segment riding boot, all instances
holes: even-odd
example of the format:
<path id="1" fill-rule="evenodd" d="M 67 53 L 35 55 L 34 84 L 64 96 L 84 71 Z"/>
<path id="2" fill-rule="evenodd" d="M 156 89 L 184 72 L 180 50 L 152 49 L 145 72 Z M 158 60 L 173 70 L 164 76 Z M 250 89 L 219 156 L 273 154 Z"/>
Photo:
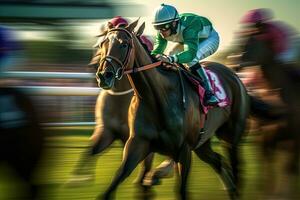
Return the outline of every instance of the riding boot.
<path id="1" fill-rule="evenodd" d="M 192 73 L 199 75 L 203 82 L 203 86 L 205 90 L 205 93 L 204 104 L 210 106 L 214 106 L 218 104 L 219 103 L 218 98 L 214 95 L 211 84 L 206 73 L 205 69 L 198 63 L 194 65 L 191 68 Z"/>

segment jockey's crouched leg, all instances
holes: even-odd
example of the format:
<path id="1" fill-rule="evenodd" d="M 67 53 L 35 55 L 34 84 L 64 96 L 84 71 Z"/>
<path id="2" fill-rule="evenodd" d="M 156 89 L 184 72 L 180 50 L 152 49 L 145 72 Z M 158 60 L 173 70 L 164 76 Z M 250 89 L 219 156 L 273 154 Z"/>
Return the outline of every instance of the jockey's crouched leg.
<path id="1" fill-rule="evenodd" d="M 202 81 L 202 86 L 204 87 L 205 91 L 205 96 L 204 101 L 205 105 L 210 106 L 215 106 L 219 103 L 218 99 L 213 92 L 212 87 L 205 70 L 200 64 L 201 63 L 196 63 L 196 64 L 190 67 L 191 72 L 195 75 L 200 77 Z"/>

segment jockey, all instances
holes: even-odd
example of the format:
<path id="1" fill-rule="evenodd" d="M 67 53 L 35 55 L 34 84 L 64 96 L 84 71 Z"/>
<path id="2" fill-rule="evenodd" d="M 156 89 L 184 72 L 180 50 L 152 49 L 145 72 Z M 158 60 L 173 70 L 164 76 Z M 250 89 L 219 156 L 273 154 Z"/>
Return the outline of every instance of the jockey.
<path id="1" fill-rule="evenodd" d="M 106 29 L 110 29 L 118 27 L 126 27 L 128 24 L 128 20 L 120 16 L 117 16 L 111 19 L 105 24 L 100 27 L 100 31 L 102 32 L 106 30 Z M 153 48 L 153 42 L 151 42 L 150 38 L 144 35 L 141 35 L 140 38 L 141 42 L 146 46 L 149 51 L 151 51 Z"/>
<path id="2" fill-rule="evenodd" d="M 273 58 L 278 62 L 286 64 L 297 61 L 299 40 L 297 36 L 297 32 L 293 28 L 282 22 L 278 22 L 272 21 L 273 17 L 273 12 L 269 9 L 262 8 L 260 9 L 256 9 L 248 11 L 243 17 L 240 22 L 244 25 L 246 30 L 241 33 L 246 35 L 253 34 L 257 35 L 260 39 L 265 40 L 267 44 L 269 44 L 272 51 L 275 57 Z"/>
<path id="3" fill-rule="evenodd" d="M 153 22 L 154 28 L 158 31 L 156 38 L 154 49 L 152 53 L 158 59 L 165 62 L 171 63 L 175 62 L 185 64 L 189 67 L 192 73 L 200 76 L 203 81 L 205 92 L 205 105 L 215 105 L 219 102 L 212 90 L 212 87 L 205 70 L 200 64 L 199 61 L 213 54 L 218 49 L 219 43 L 219 36 L 213 27 L 212 23 L 207 18 L 189 13 L 184 13 L 179 15 L 175 7 L 165 4 L 161 4 L 161 6 L 156 10 Z M 181 51 L 176 53 L 174 52 L 167 56 L 163 55 L 167 45 L 168 41 L 174 42 L 181 46 Z"/>
<path id="4" fill-rule="evenodd" d="M 7 69 L 11 67 L 15 64 L 16 56 L 16 51 L 21 49 L 19 44 L 18 43 L 15 38 L 14 32 L 7 27 L 0 25 L 0 72 L 6 71 Z"/>

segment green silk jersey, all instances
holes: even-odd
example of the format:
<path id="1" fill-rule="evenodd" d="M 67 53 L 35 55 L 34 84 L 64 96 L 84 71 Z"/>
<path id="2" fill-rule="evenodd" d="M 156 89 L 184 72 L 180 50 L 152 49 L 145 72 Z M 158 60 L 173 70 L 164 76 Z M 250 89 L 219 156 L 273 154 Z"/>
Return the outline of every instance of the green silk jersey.
<path id="1" fill-rule="evenodd" d="M 212 24 L 207 18 L 190 13 L 184 13 L 179 16 L 180 17 L 179 22 L 177 29 L 177 33 L 165 38 L 163 38 L 159 32 L 157 33 L 155 41 L 154 48 L 152 52 L 152 55 L 163 54 L 167 46 L 167 42 L 170 41 L 179 43 L 183 45 L 184 49 L 182 52 L 172 55 L 177 57 L 177 63 L 188 63 L 192 61 L 196 56 L 198 48 L 198 44 L 202 41 L 209 37 L 210 33 L 212 32 L 213 28 Z"/>

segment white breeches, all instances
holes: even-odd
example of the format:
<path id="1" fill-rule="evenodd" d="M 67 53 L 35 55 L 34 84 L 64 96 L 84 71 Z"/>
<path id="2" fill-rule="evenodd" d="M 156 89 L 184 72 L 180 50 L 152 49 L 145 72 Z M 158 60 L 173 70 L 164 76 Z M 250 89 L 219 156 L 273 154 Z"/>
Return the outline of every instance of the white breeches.
<path id="1" fill-rule="evenodd" d="M 189 63 L 187 63 L 187 67 L 188 65 L 189 67 L 204 59 L 216 52 L 219 46 L 219 37 L 218 33 L 214 30 L 213 30 L 209 37 L 200 43 L 198 45 L 198 49 L 196 55 L 196 57 Z M 168 54 L 171 55 L 178 53 L 182 51 L 183 51 L 183 45 L 178 43 L 172 46 Z"/>

